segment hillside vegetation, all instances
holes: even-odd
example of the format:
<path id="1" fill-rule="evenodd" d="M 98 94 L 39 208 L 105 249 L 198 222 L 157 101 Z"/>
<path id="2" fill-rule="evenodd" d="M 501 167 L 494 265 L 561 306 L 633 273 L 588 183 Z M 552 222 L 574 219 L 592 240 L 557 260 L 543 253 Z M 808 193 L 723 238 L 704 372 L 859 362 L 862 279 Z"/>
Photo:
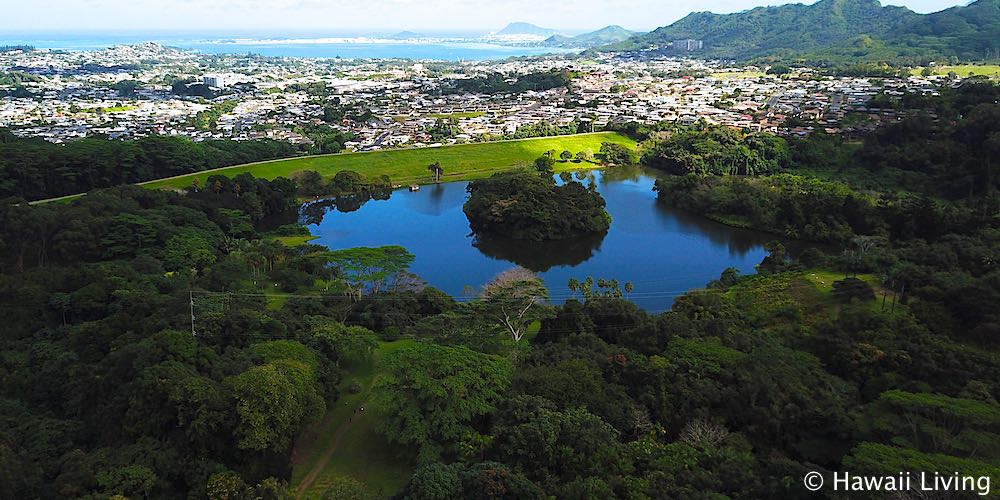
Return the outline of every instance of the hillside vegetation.
<path id="1" fill-rule="evenodd" d="M 604 48 L 615 50 L 632 50 L 655 46 L 666 47 L 671 41 L 689 38 L 703 40 L 706 48 L 696 54 L 703 57 L 746 59 L 758 58 L 797 59 L 815 62 L 850 61 L 926 61 L 940 58 L 983 59 L 1000 57 L 1000 0 L 979 0 L 966 6 L 955 7 L 931 14 L 921 15 L 903 7 L 881 5 L 878 0 L 821 0 L 811 5 L 795 4 L 759 8 L 733 14 L 693 13 L 670 25 Z"/>
<path id="2" fill-rule="evenodd" d="M 589 47 L 623 41 L 636 34 L 617 25 L 611 25 L 595 31 L 574 36 L 568 36 L 556 34 L 545 40 L 544 44 L 548 46 L 569 47 Z"/>
<path id="3" fill-rule="evenodd" d="M 30 200 L 49 198 L 114 186 L 246 163 L 293 156 L 299 153 L 294 146 L 286 142 L 269 140 L 253 141 L 216 140 L 197 142 L 181 137 L 153 136 L 131 141 L 111 141 L 104 138 L 86 138 L 63 144 L 54 144 L 39 138 L 20 138 L 0 128 L 0 197 L 17 196 Z"/>
<path id="4" fill-rule="evenodd" d="M 410 269 L 419 257 L 398 246 L 333 248 L 274 238 L 306 235 L 309 229 L 293 223 L 272 229 L 274 218 L 300 207 L 298 180 L 214 175 L 210 189 L 156 190 L 129 185 L 95 190 L 69 203 L 32 205 L 6 198 L 0 212 L 0 499 L 376 499 L 796 499 L 817 497 L 802 485 L 811 470 L 825 477 L 829 498 L 834 471 L 860 476 L 894 476 L 938 472 L 963 483 L 959 498 L 987 498 L 1000 477 L 1000 177 L 993 171 L 1000 154 L 1000 88 L 981 80 L 927 99 L 938 121 L 916 116 L 883 127 L 854 149 L 822 133 L 781 146 L 781 139 L 723 132 L 709 127 L 632 131 L 657 143 L 642 158 L 663 171 L 658 195 L 681 208 L 793 237 L 828 242 L 796 252 L 773 240 L 752 276 L 728 267 L 703 287 L 675 297 L 668 312 L 650 313 L 630 299 L 669 293 L 661 276 L 620 285 L 613 275 L 566 280 L 566 292 L 550 293 L 540 275 L 520 267 L 509 268 L 457 298 L 425 285 Z M 860 172 L 879 190 L 811 178 L 811 169 Z M 900 186 L 889 172 L 905 170 L 929 181 Z M 515 202 L 550 209 L 533 189 Z M 726 159 L 745 166 L 725 169 Z"/>

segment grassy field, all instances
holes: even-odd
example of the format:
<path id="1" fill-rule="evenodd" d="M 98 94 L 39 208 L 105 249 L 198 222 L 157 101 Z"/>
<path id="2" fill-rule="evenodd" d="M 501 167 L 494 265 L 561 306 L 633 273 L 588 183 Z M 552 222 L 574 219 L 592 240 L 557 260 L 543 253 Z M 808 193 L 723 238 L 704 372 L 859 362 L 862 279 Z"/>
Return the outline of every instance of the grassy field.
<path id="1" fill-rule="evenodd" d="M 111 107 L 84 108 L 79 111 L 86 113 L 111 113 L 128 111 L 136 109 L 136 106 L 115 106 Z"/>
<path id="2" fill-rule="evenodd" d="M 391 446 L 373 429 L 378 416 L 371 408 L 363 412 L 357 410 L 367 405 L 373 387 L 382 374 L 378 367 L 379 358 L 392 351 L 411 344 L 412 339 L 380 343 L 372 361 L 349 371 L 342 382 L 340 401 L 332 402 L 323 419 L 300 436 L 293 453 L 292 485 L 298 498 L 307 499 L 321 498 L 330 485 L 343 478 L 348 478 L 362 483 L 373 498 L 386 498 L 402 488 L 414 469 L 414 465 L 397 454 L 398 450 Z M 347 389 L 355 381 L 361 390 L 352 395 Z"/>
<path id="3" fill-rule="evenodd" d="M 933 75 L 946 75 L 950 72 L 954 71 L 959 77 L 966 77 L 971 75 L 976 76 L 986 76 L 996 78 L 1000 78 L 1000 65 L 975 65 L 967 64 L 965 65 L 943 66 L 936 66 L 932 67 Z M 924 68 L 922 67 L 911 68 L 911 75 L 916 76 L 920 76 Z"/>
<path id="4" fill-rule="evenodd" d="M 740 308 L 748 312 L 748 316 L 753 321 L 774 326 L 790 321 L 800 324 L 812 324 L 837 315 L 843 304 L 832 295 L 832 283 L 845 279 L 845 274 L 824 269 L 812 269 L 804 271 L 793 271 L 770 275 L 753 275 L 725 292 Z M 855 277 L 870 283 L 875 293 L 875 299 L 867 301 L 864 305 L 873 311 L 890 315 L 888 307 L 883 310 L 882 303 L 882 296 L 885 291 L 877 278 L 870 274 L 860 274 Z M 905 307 L 901 304 L 897 304 L 896 313 L 902 312 Z M 888 303 L 891 303 L 892 292 L 888 292 Z"/>
<path id="5" fill-rule="evenodd" d="M 471 118 L 476 118 L 484 116 L 486 114 L 483 112 L 457 112 L 453 113 L 435 113 L 427 114 L 426 117 L 431 118 L 441 118 L 445 119 L 450 118 L 460 119 Z"/>
<path id="6" fill-rule="evenodd" d="M 302 246 L 311 241 L 318 238 L 318 236 L 310 235 L 301 235 L 299 236 L 278 236 L 272 237 L 272 239 L 279 242 L 288 247 Z"/>
<path id="7" fill-rule="evenodd" d="M 235 166 L 142 183 L 147 188 L 181 188 L 190 186 L 195 178 L 203 184 L 210 175 L 221 174 L 231 177 L 248 171 L 257 177 L 272 179 L 281 176 L 287 177 L 298 171 L 315 170 L 325 176 L 331 176 L 342 170 L 352 170 L 367 176 L 388 175 L 394 184 L 424 183 L 431 181 L 427 165 L 439 161 L 444 170 L 443 181 L 465 180 L 484 177 L 493 173 L 529 164 L 548 150 L 579 152 L 586 151 L 597 153 L 603 142 L 613 142 L 631 147 L 636 146 L 634 141 L 622 135 L 611 132 L 594 133 L 508 141 L 504 141 L 426 148 L 310 156 Z M 581 168 L 581 163 L 557 162 L 555 170 L 576 170 Z"/>
<path id="8" fill-rule="evenodd" d="M 932 188 L 932 180 L 925 174 L 893 168 L 886 168 L 876 171 L 872 171 L 863 167 L 853 166 L 849 166 L 839 169 L 827 169 L 819 167 L 796 168 L 792 173 L 799 175 L 813 177 L 827 181 L 836 181 L 847 185 L 857 191 L 899 195 L 924 192 Z"/>
<path id="9" fill-rule="evenodd" d="M 882 282 L 872 274 L 858 274 L 853 276 L 864 281 L 871 285 L 876 296 L 874 300 L 870 301 L 866 304 L 872 311 L 887 313 L 889 306 L 895 293 L 885 288 Z M 816 270 L 815 269 L 807 272 L 803 277 L 811 283 L 825 296 L 831 299 L 832 285 L 834 281 L 838 281 L 845 278 L 844 273 L 824 270 Z M 906 310 L 906 306 L 897 302 L 894 311 L 901 312 Z"/>
<path id="10" fill-rule="evenodd" d="M 754 79 L 767 75 L 763 72 L 745 71 L 738 71 L 736 72 L 721 72 L 711 73 L 710 76 L 716 79 L 723 80 Z"/>

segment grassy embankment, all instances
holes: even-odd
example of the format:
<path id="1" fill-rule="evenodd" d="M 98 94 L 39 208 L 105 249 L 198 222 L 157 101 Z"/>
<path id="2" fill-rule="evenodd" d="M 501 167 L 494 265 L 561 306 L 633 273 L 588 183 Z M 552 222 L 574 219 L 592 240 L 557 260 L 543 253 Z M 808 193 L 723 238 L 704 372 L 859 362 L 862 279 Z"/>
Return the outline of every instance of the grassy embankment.
<path id="1" fill-rule="evenodd" d="M 431 181 L 427 166 L 439 161 L 444 170 L 442 181 L 452 181 L 486 177 L 493 173 L 513 169 L 520 165 L 528 165 L 548 150 L 597 153 L 603 142 L 613 142 L 634 148 L 635 141 L 614 132 L 597 133 L 457 145 L 434 148 L 422 148 L 310 156 L 240 165 L 147 182 L 140 185 L 151 188 L 183 188 L 191 185 L 196 178 L 204 185 L 209 176 L 219 174 L 232 177 L 248 171 L 257 177 L 271 179 L 281 176 L 287 177 L 298 171 L 314 170 L 327 177 L 343 170 L 353 170 L 365 176 L 388 175 L 394 184 L 426 183 Z M 556 162 L 556 170 L 576 170 L 595 166 L 587 163 Z"/>
<path id="2" fill-rule="evenodd" d="M 400 457 L 398 451 L 374 430 L 379 414 L 368 406 L 376 382 L 384 375 L 379 366 L 379 359 L 388 353 L 412 343 L 412 339 L 381 343 L 371 361 L 348 371 L 340 388 L 342 396 L 339 400 L 331 403 L 323 419 L 300 436 L 293 452 L 292 486 L 297 498 L 308 499 L 320 498 L 331 485 L 346 478 L 360 482 L 374 498 L 386 498 L 402 488 L 414 469 L 414 464 Z M 347 390 L 355 381 L 361 389 L 353 394 Z M 365 412 L 357 411 L 364 406 Z"/>
<path id="3" fill-rule="evenodd" d="M 393 183 L 404 185 L 432 182 L 426 166 L 436 161 L 440 162 L 445 171 L 442 178 L 444 182 L 487 177 L 493 173 L 508 170 L 531 163 L 548 150 L 589 151 L 596 154 L 603 142 L 613 142 L 634 148 L 637 144 L 631 139 L 615 132 L 599 132 L 585 134 L 446 146 L 430 148 L 388 150 L 358 153 L 344 153 L 308 156 L 238 165 L 145 182 L 138 184 L 148 188 L 184 188 L 192 185 L 194 178 L 203 184 L 209 176 L 218 174 L 232 177 L 248 171 L 257 177 L 272 179 L 281 176 L 287 177 L 300 170 L 316 170 L 328 178 L 342 170 L 354 170 L 366 176 L 388 175 Z M 592 162 L 556 162 L 555 171 L 578 170 L 597 167 Z M 30 202 L 36 204 L 55 202 L 70 202 L 83 195 L 82 193 Z"/>

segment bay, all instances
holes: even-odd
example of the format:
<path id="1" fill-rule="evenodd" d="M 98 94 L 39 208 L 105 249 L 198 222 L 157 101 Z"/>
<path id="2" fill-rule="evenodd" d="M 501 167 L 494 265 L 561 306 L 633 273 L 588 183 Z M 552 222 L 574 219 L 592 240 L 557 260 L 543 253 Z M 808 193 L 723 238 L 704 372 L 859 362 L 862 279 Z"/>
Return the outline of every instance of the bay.
<path id="1" fill-rule="evenodd" d="M 33 33 L 23 32 L 0 34 L 0 45 L 30 45 L 40 49 L 81 50 L 99 50 L 117 45 L 155 42 L 167 46 L 210 54 L 254 54 L 276 57 L 368 59 L 391 58 L 461 61 L 496 60 L 510 57 L 573 52 L 567 49 L 540 47 L 510 46 L 476 41 L 481 34 L 467 33 L 450 33 L 434 34 L 435 38 L 428 40 L 386 40 L 390 34 L 337 33 L 158 33 L 154 32 L 140 33 L 119 32 L 101 33 Z"/>

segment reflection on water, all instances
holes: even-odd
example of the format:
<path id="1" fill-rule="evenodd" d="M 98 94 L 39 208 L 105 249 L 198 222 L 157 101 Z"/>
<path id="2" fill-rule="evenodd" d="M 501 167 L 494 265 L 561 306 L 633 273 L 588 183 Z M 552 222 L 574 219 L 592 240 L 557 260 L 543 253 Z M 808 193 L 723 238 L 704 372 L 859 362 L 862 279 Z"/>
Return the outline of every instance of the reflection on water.
<path id="1" fill-rule="evenodd" d="M 321 223 L 325 215 L 333 209 L 337 212 L 346 213 L 357 211 L 367 202 L 373 200 L 386 200 L 390 199 L 393 191 L 389 189 L 382 189 L 373 191 L 322 199 L 304 204 L 300 210 L 300 216 L 304 225 L 317 225 Z"/>
<path id="2" fill-rule="evenodd" d="M 547 271 L 555 266 L 575 266 L 589 260 L 600 248 L 602 242 L 608 233 L 604 232 L 570 239 L 538 242 L 512 239 L 490 234 L 474 235 L 472 245 L 485 255 L 492 258 L 511 262 L 537 272 Z"/>
<path id="3" fill-rule="evenodd" d="M 766 242 L 775 239 L 775 236 L 753 231 L 731 227 L 691 213 L 673 209 L 665 201 L 657 200 L 655 205 L 657 210 L 663 212 L 664 220 L 668 217 L 675 219 L 678 228 L 684 232 L 701 234 L 717 245 L 723 245 L 727 247 L 730 255 L 737 256 L 745 255 Z"/>
<path id="4" fill-rule="evenodd" d="M 460 210 L 468 197 L 465 189 L 466 183 L 445 183 L 423 186 L 418 193 L 407 193 L 403 195 L 407 208 L 431 216 L 440 216 L 450 210 L 456 209 Z"/>
<path id="5" fill-rule="evenodd" d="M 467 198 L 465 181 L 426 186 L 415 192 L 380 193 L 376 198 L 364 196 L 314 202 L 302 206 L 300 218 L 319 239 L 315 242 L 334 248 L 365 246 L 402 245 L 416 256 L 411 270 L 447 293 L 459 296 L 467 285 L 479 287 L 496 274 L 516 264 L 540 272 L 550 290 L 553 301 L 560 302 L 571 294 L 566 285 L 569 278 L 602 277 L 634 282 L 634 300 L 650 311 L 668 310 L 675 296 L 717 278 L 727 266 L 750 274 L 766 253 L 761 246 L 775 236 L 733 228 L 671 208 L 658 200 L 652 190 L 655 175 L 640 168 L 577 171 L 570 178 L 594 184 L 605 198 L 612 222 L 609 232 L 577 239 L 539 243 L 472 234 L 461 206 Z M 565 175 L 557 177 L 557 182 L 566 182 Z"/>

